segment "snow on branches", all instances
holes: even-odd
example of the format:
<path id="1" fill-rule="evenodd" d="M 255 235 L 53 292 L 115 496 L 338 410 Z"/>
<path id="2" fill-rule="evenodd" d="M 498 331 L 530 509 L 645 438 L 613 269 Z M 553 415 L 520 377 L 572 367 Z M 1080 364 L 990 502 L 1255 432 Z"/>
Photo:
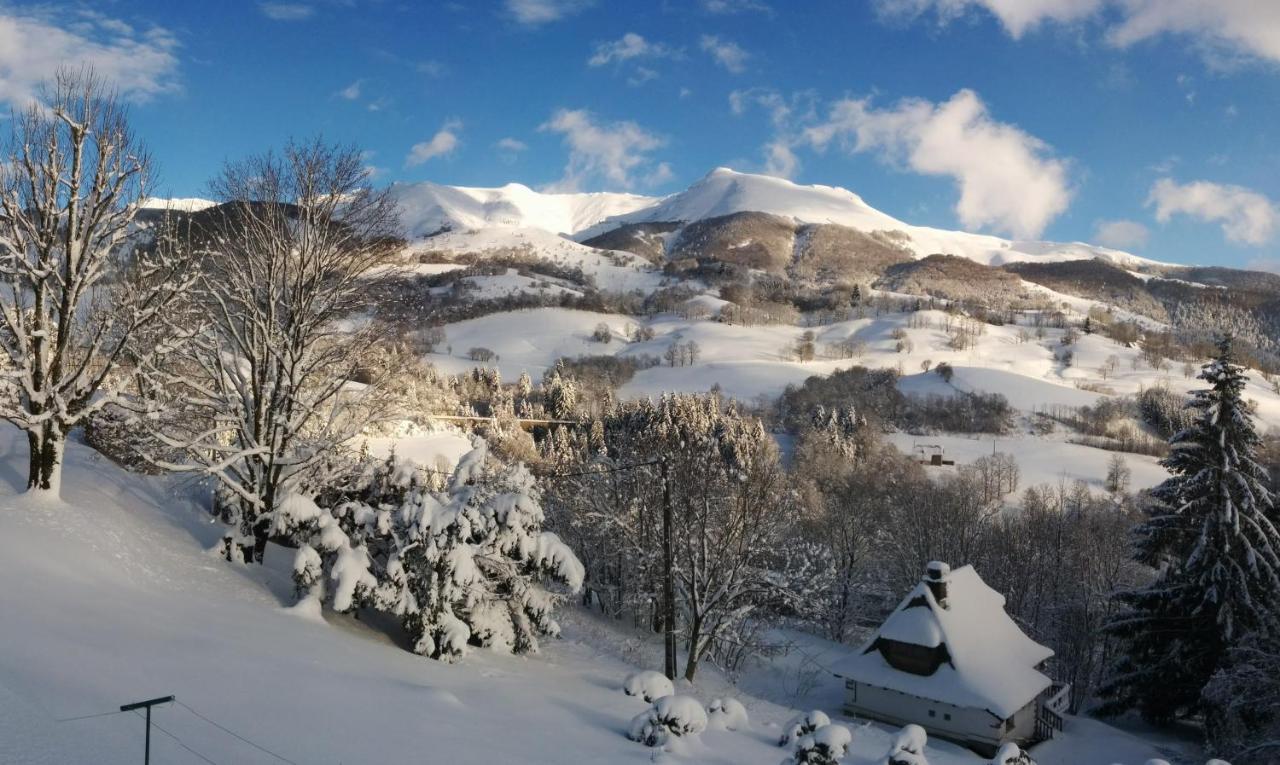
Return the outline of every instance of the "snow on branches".
<path id="1" fill-rule="evenodd" d="M 558 596 L 543 585 L 552 580 L 571 593 L 581 590 L 585 571 L 575 555 L 555 534 L 542 530 L 543 515 L 534 478 L 522 465 L 507 466 L 489 455 L 485 442 L 477 438 L 443 491 L 432 492 L 398 470 L 390 459 L 367 482 L 366 489 L 332 502 L 332 507 L 312 513 L 312 503 L 292 498 L 281 505 L 297 523 L 287 527 L 298 545 L 293 574 L 300 596 L 325 602 L 340 613 L 366 607 L 399 618 L 409 633 L 417 653 L 445 660 L 461 657 L 471 644 L 517 653 L 536 651 L 539 637 L 559 634 L 552 612 Z"/>
<path id="2" fill-rule="evenodd" d="M 190 287 L 197 271 L 164 234 L 153 238 L 135 221 L 150 178 L 151 159 L 129 129 L 126 114 L 106 85 L 89 70 L 60 72 L 45 94 L 46 104 L 35 104 L 14 118 L 0 155 L 0 280 L 4 285 L 0 299 L 0 416 L 27 433 L 30 456 L 27 489 L 58 492 L 64 443 L 69 432 L 94 413 L 114 402 L 127 377 L 117 371 L 149 363 L 174 330 L 168 308 Z"/>

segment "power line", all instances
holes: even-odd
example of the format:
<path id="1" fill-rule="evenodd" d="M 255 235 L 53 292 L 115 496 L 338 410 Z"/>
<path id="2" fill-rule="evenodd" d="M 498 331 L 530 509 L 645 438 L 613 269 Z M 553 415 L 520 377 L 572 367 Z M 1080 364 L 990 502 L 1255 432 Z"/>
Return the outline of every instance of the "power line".
<path id="1" fill-rule="evenodd" d="M 182 748 L 210 765 L 217 765 L 217 763 L 189 746 L 183 742 L 175 735 L 164 728 L 154 721 L 149 721 L 149 724 L 173 740 Z M 142 714 L 134 710 L 135 714 L 142 718 Z"/>
<path id="2" fill-rule="evenodd" d="M 200 719 L 218 729 L 248 745 L 266 754 L 290 765 L 298 765 L 293 761 L 266 748 L 257 744 L 241 735 L 210 719 L 179 700 L 175 702 Z"/>
<path id="3" fill-rule="evenodd" d="M 111 711 L 84 715 L 67 718 L 53 718 L 54 722 L 61 723 L 101 717 L 114 715 L 123 713 L 123 710 L 113 710 Z"/>
<path id="4" fill-rule="evenodd" d="M 662 458 L 649 461 L 599 470 L 592 470 L 570 473 L 550 473 L 541 475 L 540 477 L 547 478 L 555 478 L 555 479 L 606 474 L 661 464 L 663 462 Z"/>

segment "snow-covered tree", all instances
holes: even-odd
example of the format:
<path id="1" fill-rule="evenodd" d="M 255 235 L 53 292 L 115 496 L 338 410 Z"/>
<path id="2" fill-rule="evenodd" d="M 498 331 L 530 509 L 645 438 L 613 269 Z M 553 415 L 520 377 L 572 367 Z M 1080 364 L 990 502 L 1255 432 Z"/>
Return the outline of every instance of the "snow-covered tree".
<path id="1" fill-rule="evenodd" d="M 150 235 L 135 223 L 152 176 L 149 155 L 130 130 L 127 115 L 105 83 L 89 70 L 59 72 L 39 103 L 12 117 L 0 156 L 0 280 L 4 285 L 0 317 L 0 415 L 26 433 L 29 449 L 28 490 L 59 491 L 63 449 L 68 433 L 96 411 L 112 403 L 127 379 L 119 370 L 147 361 L 172 327 L 166 311 L 191 283 L 195 271 L 180 250 L 160 241 L 147 248 L 136 246 Z"/>
<path id="2" fill-rule="evenodd" d="M 212 187 L 219 201 L 192 239 L 206 265 L 192 294 L 191 311 L 204 320 L 144 375 L 144 388 L 157 405 L 180 410 L 182 429 L 165 428 L 161 436 L 170 447 L 182 449 L 189 459 L 162 465 L 172 470 L 203 473 L 216 479 L 220 486 L 215 512 L 240 538 L 227 540 L 229 554 L 238 546 L 260 562 L 281 502 L 315 476 L 331 455 L 380 413 L 380 381 L 392 371 L 363 363 L 377 336 L 376 324 L 355 317 L 368 307 L 371 271 L 387 261 L 396 221 L 395 203 L 386 192 L 369 189 L 366 166 L 357 150 L 314 143 L 288 145 L 281 154 L 269 153 L 227 166 Z"/>
<path id="3" fill-rule="evenodd" d="M 669 395 L 660 399 L 616 405 L 601 420 L 600 442 L 583 434 L 558 453 L 557 466 L 567 477 L 554 483 L 555 521 L 584 553 L 590 573 L 588 585 L 621 610 L 632 609 L 638 620 L 647 616 L 657 631 L 676 621 L 686 651 L 685 676 L 692 680 L 701 659 L 731 646 L 748 649 L 753 640 L 742 631 L 753 623 L 751 617 L 778 596 L 779 581 L 769 568 L 789 518 L 784 478 L 776 447 L 760 422 L 714 396 Z M 664 510 L 670 508 L 675 619 L 666 616 L 663 582 L 666 569 L 663 541 Z"/>
<path id="4" fill-rule="evenodd" d="M 522 465 L 505 465 L 489 455 L 485 441 L 476 438 L 473 448 L 458 464 L 444 492 L 431 492 L 414 473 L 398 471 L 389 463 L 377 470 L 365 488 L 349 499 L 334 498 L 327 509 L 317 510 L 310 501 L 287 500 L 276 517 L 290 519 L 276 528 L 298 545 L 293 575 L 300 594 L 313 602 L 322 602 L 341 612 L 365 607 L 399 618 L 412 640 L 415 653 L 448 660 L 461 656 L 471 644 L 517 653 L 536 651 L 539 637 L 559 634 L 552 612 L 558 596 L 543 585 L 552 580 L 573 593 L 582 587 L 583 566 L 556 534 L 543 530 L 540 494 L 533 477 Z"/>
<path id="5" fill-rule="evenodd" d="M 1171 439 L 1172 451 L 1162 463 L 1172 476 L 1151 492 L 1156 502 L 1136 532 L 1137 560 L 1158 570 L 1155 581 L 1146 588 L 1119 594 L 1126 608 L 1109 624 L 1108 631 L 1124 639 L 1124 651 L 1102 691 L 1112 711 L 1136 708 L 1153 721 L 1166 721 L 1201 710 L 1203 689 L 1227 657 L 1228 648 L 1246 634 L 1276 635 L 1280 624 L 1280 534 L 1275 526 L 1273 500 L 1265 484 L 1266 472 L 1254 457 L 1260 441 L 1242 393 L 1247 379 L 1233 358 L 1230 339 L 1223 339 L 1216 356 L 1199 375 L 1210 387 L 1195 391 L 1190 405 L 1198 414 L 1194 424 Z"/>

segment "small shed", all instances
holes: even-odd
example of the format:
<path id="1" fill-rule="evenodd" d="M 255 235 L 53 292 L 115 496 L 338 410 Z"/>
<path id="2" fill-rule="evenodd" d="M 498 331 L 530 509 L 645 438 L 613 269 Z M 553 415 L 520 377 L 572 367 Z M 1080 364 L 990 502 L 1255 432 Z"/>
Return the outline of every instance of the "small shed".
<path id="1" fill-rule="evenodd" d="M 1006 598 L 986 585 L 970 565 L 952 571 L 945 563 L 931 562 L 923 578 L 857 653 L 837 664 L 833 671 L 846 681 L 845 712 L 899 726 L 913 723 L 923 726 L 930 735 L 960 743 L 990 757 L 1003 742 L 1027 745 L 1049 738 L 1061 728 L 1070 686 L 1056 684 L 1040 670 L 1054 652 L 1026 636 L 1004 610 Z"/>

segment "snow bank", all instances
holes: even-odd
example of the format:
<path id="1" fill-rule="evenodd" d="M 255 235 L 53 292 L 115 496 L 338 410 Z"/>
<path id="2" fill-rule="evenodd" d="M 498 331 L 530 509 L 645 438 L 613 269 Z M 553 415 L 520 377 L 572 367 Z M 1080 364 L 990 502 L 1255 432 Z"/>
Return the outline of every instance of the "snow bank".
<path id="1" fill-rule="evenodd" d="M 679 738 L 696 735 L 705 731 L 708 722 L 706 714 L 700 702 L 694 697 L 683 695 L 670 695 L 659 698 L 648 710 L 633 718 L 627 737 L 651 747 L 665 745 L 672 737 Z"/>
<path id="2" fill-rule="evenodd" d="M 745 730 L 749 727 L 749 720 L 746 708 L 736 699 L 729 697 L 714 699 L 708 707 L 708 728 L 718 730 L 730 730 L 734 731 Z"/>
<path id="3" fill-rule="evenodd" d="M 624 681 L 623 690 L 626 695 L 642 698 L 646 702 L 653 702 L 660 698 L 675 694 L 673 683 L 663 674 L 655 671 L 647 670 L 628 675 Z"/>

